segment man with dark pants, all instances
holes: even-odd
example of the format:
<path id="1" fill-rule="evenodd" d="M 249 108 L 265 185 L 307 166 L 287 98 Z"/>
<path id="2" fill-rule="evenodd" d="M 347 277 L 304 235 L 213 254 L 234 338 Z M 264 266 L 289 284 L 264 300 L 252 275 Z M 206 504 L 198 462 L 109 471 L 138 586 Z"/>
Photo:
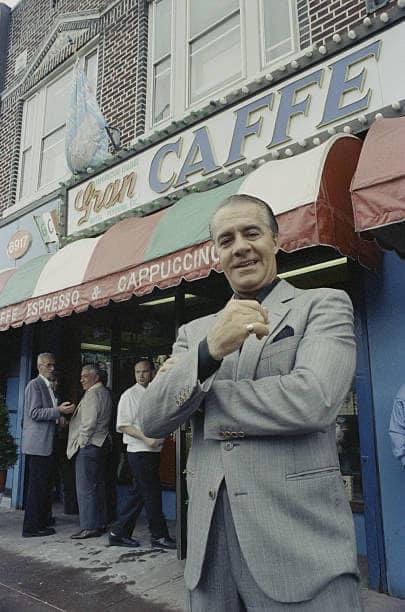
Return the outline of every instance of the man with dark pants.
<path id="1" fill-rule="evenodd" d="M 98 365 L 93 364 L 83 366 L 81 374 L 81 383 L 85 392 L 70 421 L 67 451 L 67 455 L 69 459 L 76 455 L 76 489 L 81 531 L 72 535 L 71 539 L 86 539 L 102 535 L 106 522 L 106 505 L 104 471 L 106 459 L 110 446 L 109 426 L 112 414 L 112 405 L 110 392 L 106 388 L 101 381 L 102 374 Z"/>
<path id="2" fill-rule="evenodd" d="M 191 611 L 314 612 L 360 612 L 361 608 L 353 520 L 341 476 L 335 437 L 335 419 L 351 386 L 356 360 L 352 303 L 345 292 L 329 288 L 300 290 L 277 277 L 277 223 L 271 208 L 264 202 L 248 195 L 235 195 L 220 204 L 212 219 L 211 233 L 222 268 L 235 294 L 220 312 L 182 325 L 171 357 L 144 394 L 139 415 L 141 428 L 147 436 L 166 436 L 191 418 L 193 437 L 187 467 L 188 493 L 188 546 L 185 576 Z"/>
<path id="3" fill-rule="evenodd" d="M 147 514 L 152 546 L 169 549 L 176 549 L 176 543 L 169 535 L 166 521 L 162 509 L 161 490 L 159 476 L 160 454 L 164 439 L 154 439 L 146 437 L 139 428 L 138 419 L 138 413 L 139 403 L 146 389 L 153 377 L 154 369 L 153 365 L 148 359 L 142 359 L 136 362 L 134 370 L 136 384 L 125 391 L 119 400 L 117 419 L 117 431 L 124 433 L 124 441 L 127 445 L 128 460 L 133 476 L 132 487 L 128 493 L 118 517 L 111 529 L 109 536 L 110 545 L 134 547 L 139 546 L 139 541 L 131 537 L 143 505 Z"/>
<path id="4" fill-rule="evenodd" d="M 57 407 L 57 402 L 51 384 L 55 367 L 55 359 L 52 353 L 40 353 L 37 359 L 38 377 L 29 382 L 25 390 L 24 415 L 22 438 L 22 452 L 26 455 L 28 476 L 28 481 L 22 537 L 35 537 L 48 536 L 54 534 L 55 530 L 48 526 L 51 514 L 53 476 L 55 467 L 54 456 L 54 443 L 56 423 L 63 414 L 72 414 L 75 405 L 65 401 Z"/>

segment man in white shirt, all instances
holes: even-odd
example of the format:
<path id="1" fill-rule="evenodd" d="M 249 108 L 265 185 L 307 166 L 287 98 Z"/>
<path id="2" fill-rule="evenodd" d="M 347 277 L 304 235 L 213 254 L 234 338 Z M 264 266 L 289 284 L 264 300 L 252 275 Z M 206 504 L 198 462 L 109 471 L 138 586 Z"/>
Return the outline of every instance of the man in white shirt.
<path id="1" fill-rule="evenodd" d="M 169 535 L 166 521 L 163 514 L 159 474 L 160 452 L 165 439 L 155 439 L 146 437 L 140 429 L 138 419 L 138 412 L 141 399 L 154 374 L 154 365 L 147 359 L 140 359 L 135 364 L 134 371 L 136 383 L 122 394 L 118 405 L 117 424 L 117 431 L 123 434 L 123 441 L 127 446 L 128 460 L 133 476 L 133 482 L 118 516 L 109 533 L 109 545 L 131 547 L 139 546 L 139 541 L 131 537 L 138 517 L 144 505 L 148 520 L 152 546 L 169 549 L 176 549 L 176 543 Z"/>
<path id="2" fill-rule="evenodd" d="M 37 367 L 39 375 L 29 382 L 25 390 L 24 415 L 22 438 L 22 451 L 26 456 L 28 471 L 28 481 L 22 537 L 42 537 L 54 534 L 55 530 L 49 527 L 49 520 L 51 516 L 51 505 L 52 479 L 54 468 L 54 442 L 56 423 L 63 414 L 72 414 L 76 406 L 68 402 L 64 402 L 58 406 L 51 384 L 54 375 L 55 365 L 55 356 L 51 353 L 40 353 L 37 358 Z"/>

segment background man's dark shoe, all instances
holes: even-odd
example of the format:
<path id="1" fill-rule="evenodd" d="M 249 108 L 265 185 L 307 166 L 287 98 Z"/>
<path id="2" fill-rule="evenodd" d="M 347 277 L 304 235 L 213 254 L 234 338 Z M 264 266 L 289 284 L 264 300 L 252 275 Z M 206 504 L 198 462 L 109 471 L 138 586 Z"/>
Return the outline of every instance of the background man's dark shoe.
<path id="1" fill-rule="evenodd" d="M 177 545 L 175 540 L 168 536 L 169 537 L 163 537 L 158 539 L 154 538 L 151 539 L 151 545 L 155 547 L 163 548 L 168 549 L 176 549 Z"/>
<path id="2" fill-rule="evenodd" d="M 44 528 L 34 531 L 23 531 L 22 533 L 22 537 L 43 537 L 52 535 L 56 533 L 55 529 L 51 528 Z"/>
<path id="3" fill-rule="evenodd" d="M 109 536 L 109 546 L 135 547 L 133 548 L 138 547 L 140 546 L 140 542 L 136 539 L 128 537 L 120 537 L 110 533 Z"/>
<path id="4" fill-rule="evenodd" d="M 82 530 L 79 532 L 71 536 L 71 539 L 86 539 L 94 537 L 99 537 L 103 534 L 100 530 L 96 529 L 97 530 Z"/>

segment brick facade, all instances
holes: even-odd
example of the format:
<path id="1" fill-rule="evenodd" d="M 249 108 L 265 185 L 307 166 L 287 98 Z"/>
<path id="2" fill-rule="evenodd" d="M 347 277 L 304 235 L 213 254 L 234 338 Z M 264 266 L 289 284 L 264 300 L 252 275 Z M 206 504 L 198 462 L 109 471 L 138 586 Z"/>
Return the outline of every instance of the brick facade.
<path id="1" fill-rule="evenodd" d="M 0 111 L 0 213 L 15 203 L 18 174 L 19 153 L 21 137 L 23 98 L 40 82 L 73 55 L 75 50 L 95 40 L 99 51 L 98 74 L 98 97 L 102 111 L 108 122 L 121 130 L 123 146 L 127 145 L 136 135 L 144 131 L 145 119 L 147 43 L 147 4 L 145 0 L 59 0 L 55 3 L 48 0 L 22 0 L 11 14 L 9 41 Z M 26 72 L 15 74 L 15 63 L 20 54 L 27 51 Z M 63 34 L 78 32 L 73 44 L 54 44 L 63 39 Z"/>
<path id="2" fill-rule="evenodd" d="M 6 59 L 4 84 L 0 105 L 0 212 L 16 203 L 16 194 L 21 135 L 23 100 L 35 86 L 73 55 L 75 47 L 80 48 L 94 40 L 98 46 L 99 56 L 98 79 L 98 98 L 103 112 L 109 124 L 121 130 L 123 146 L 127 145 L 145 130 L 146 91 L 147 85 L 148 0 L 22 0 L 11 13 L 8 52 Z M 367 13 L 365 0 L 297 0 L 298 30 L 299 46 L 301 50 L 313 45 L 319 45 L 329 40 L 336 32 L 343 33 L 361 23 Z M 16 59 L 27 51 L 26 71 L 15 74 Z M 67 44 L 67 33 L 74 37 L 74 44 Z M 396 0 L 391 0 L 382 10 L 389 8 Z"/>
<path id="3" fill-rule="evenodd" d="M 367 15 L 366 4 L 365 0 L 306 0 L 309 4 L 310 25 L 309 27 L 311 35 L 310 40 L 311 44 L 322 44 L 332 37 L 336 33 L 342 34 L 359 25 Z M 382 10 L 386 10 L 390 5 L 395 3 L 397 0 L 391 0 Z"/>

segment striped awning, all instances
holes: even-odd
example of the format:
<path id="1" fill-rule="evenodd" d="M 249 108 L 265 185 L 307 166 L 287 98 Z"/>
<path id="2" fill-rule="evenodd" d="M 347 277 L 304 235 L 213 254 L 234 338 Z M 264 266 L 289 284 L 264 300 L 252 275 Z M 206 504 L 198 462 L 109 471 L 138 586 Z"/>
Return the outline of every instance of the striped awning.
<path id="1" fill-rule="evenodd" d="M 117 302 L 149 293 L 156 287 L 162 289 L 177 286 L 183 279 L 190 281 L 207 277 L 212 270 L 221 271 L 210 236 L 208 223 L 219 202 L 228 196 L 238 193 L 253 195 L 269 202 L 277 216 L 280 228 L 280 249 L 287 252 L 320 245 L 329 246 L 369 267 L 374 267 L 377 261 L 376 250 L 372 244 L 363 241 L 355 234 L 349 187 L 361 149 L 361 140 L 347 135 L 332 138 L 322 145 L 293 158 L 267 162 L 248 175 L 229 182 L 209 191 L 189 194 L 169 208 L 146 217 L 132 217 L 117 223 L 99 237 L 82 239 L 66 246 L 53 255 L 40 256 L 17 268 L 0 271 L 0 329 L 52 318 L 107 305 L 110 300 Z"/>
<path id="2" fill-rule="evenodd" d="M 405 117 L 397 118 L 381 118 L 374 122 L 368 131 L 351 187 L 356 231 L 366 238 L 377 240 L 384 248 L 393 249 L 403 258 L 405 258 Z"/>

